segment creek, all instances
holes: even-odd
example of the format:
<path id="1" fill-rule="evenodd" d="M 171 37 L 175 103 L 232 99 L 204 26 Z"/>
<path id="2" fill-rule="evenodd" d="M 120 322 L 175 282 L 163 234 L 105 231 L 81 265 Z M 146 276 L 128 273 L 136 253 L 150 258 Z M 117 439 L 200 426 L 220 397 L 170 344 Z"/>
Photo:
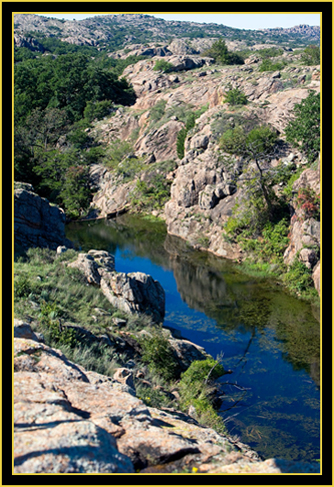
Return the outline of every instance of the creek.
<path id="1" fill-rule="evenodd" d="M 223 366 L 233 372 L 220 378 L 225 394 L 220 413 L 225 420 L 229 433 L 238 437 L 265 458 L 275 457 L 301 461 L 312 461 L 320 458 L 320 326 L 317 312 L 310 304 L 289 295 L 277 283 L 270 280 L 250 277 L 242 273 L 233 262 L 215 256 L 209 253 L 192 249 L 185 241 L 167 234 L 164 223 L 135 215 L 124 215 L 116 220 L 88 222 L 73 222 L 67 225 L 66 235 L 80 250 L 103 249 L 115 255 L 116 270 L 122 272 L 140 271 L 149 274 L 163 286 L 166 296 L 166 312 L 164 324 L 180 330 L 182 336 L 205 348 L 214 358 L 221 357 Z"/>

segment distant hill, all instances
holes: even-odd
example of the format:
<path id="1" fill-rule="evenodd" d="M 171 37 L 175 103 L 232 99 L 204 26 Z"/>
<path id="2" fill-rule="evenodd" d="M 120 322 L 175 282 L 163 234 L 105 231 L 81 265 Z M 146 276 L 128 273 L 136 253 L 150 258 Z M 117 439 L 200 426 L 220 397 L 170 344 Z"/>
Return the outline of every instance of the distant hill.
<path id="1" fill-rule="evenodd" d="M 52 37 L 72 44 L 92 46 L 102 49 L 114 51 L 135 43 L 169 42 L 174 39 L 194 39 L 223 37 L 227 41 L 242 41 L 247 47 L 259 43 L 264 43 L 268 44 L 277 43 L 287 47 L 300 47 L 320 42 L 320 28 L 316 26 L 301 25 L 286 29 L 281 28 L 254 30 L 237 29 L 220 24 L 176 21 L 168 21 L 144 14 L 119 14 L 103 15 L 81 20 L 61 20 L 30 14 L 15 14 L 14 19 L 14 30 L 16 46 L 22 43 L 22 39 L 28 38 L 36 40 L 46 37 Z"/>

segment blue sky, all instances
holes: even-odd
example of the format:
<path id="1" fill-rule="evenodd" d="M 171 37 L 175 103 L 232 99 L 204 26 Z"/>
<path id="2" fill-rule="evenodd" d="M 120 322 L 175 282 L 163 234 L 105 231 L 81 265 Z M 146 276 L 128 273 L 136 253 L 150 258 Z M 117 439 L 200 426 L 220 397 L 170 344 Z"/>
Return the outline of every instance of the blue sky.
<path id="1" fill-rule="evenodd" d="M 301 24 L 306 24 L 314 26 L 320 26 L 320 14 L 308 14 L 300 13 L 292 14 L 288 13 L 284 14 L 263 14 L 259 13 L 253 14 L 223 14 L 219 13 L 215 14 L 196 14 L 186 13 L 182 14 L 178 13 L 174 14 L 153 14 L 149 12 L 135 12 L 138 13 L 147 13 L 156 17 L 168 20 L 177 20 L 198 22 L 203 23 L 207 23 L 211 22 L 237 28 L 246 29 L 272 28 L 277 27 L 286 28 Z M 42 15 L 57 18 L 74 19 L 79 20 L 97 15 L 98 14 L 48 14 L 40 14 Z M 108 14 L 113 12 L 104 12 Z"/>

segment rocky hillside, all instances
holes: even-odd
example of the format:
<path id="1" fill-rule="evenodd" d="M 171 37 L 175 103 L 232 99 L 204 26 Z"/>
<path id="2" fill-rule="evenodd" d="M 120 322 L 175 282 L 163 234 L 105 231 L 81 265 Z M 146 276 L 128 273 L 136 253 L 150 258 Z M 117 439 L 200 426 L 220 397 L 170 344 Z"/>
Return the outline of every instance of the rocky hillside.
<path id="1" fill-rule="evenodd" d="M 206 39 L 215 38 L 223 36 L 226 41 L 234 42 L 234 48 L 262 43 L 267 44 L 274 43 L 278 41 L 287 46 L 304 46 L 311 42 L 320 43 L 320 28 L 302 25 L 287 29 L 267 29 L 256 31 L 231 28 L 227 26 L 213 23 L 208 24 L 192 22 L 168 21 L 143 14 L 120 14 L 102 15 L 82 20 L 60 20 L 29 14 L 15 14 L 14 25 L 15 43 L 19 46 L 23 38 L 33 38 L 35 34 L 54 37 L 73 44 L 95 46 L 114 50 L 135 43 L 162 42 L 166 43 L 172 38 L 182 38 L 188 40 L 194 50 L 200 50 L 204 48 Z"/>
<path id="2" fill-rule="evenodd" d="M 26 48 L 17 64 L 19 89 L 17 93 L 18 145 L 18 167 L 23 178 L 30 171 L 28 182 L 41 175 L 36 184 L 66 205 L 64 209 L 81 216 L 86 208 L 90 190 L 94 192 L 88 217 L 111 217 L 127 210 L 152 213 L 164 219 L 169 233 L 184 238 L 193 246 L 208 250 L 220 256 L 243 261 L 251 256 L 258 264 L 277 265 L 276 274 L 286 274 L 281 265 L 291 267 L 296 257 L 302 262 L 306 273 L 313 272 L 319 260 L 318 239 L 296 244 L 287 222 L 292 217 L 296 220 L 313 218 L 319 223 L 318 185 L 303 188 L 295 182 L 305 169 L 315 170 L 319 179 L 316 161 L 320 147 L 320 134 L 310 135 L 319 125 L 316 119 L 302 142 L 285 133 L 296 115 L 295 107 L 310 102 L 316 115 L 320 87 L 320 52 L 315 42 L 317 29 L 305 26 L 284 30 L 241 31 L 224 26 L 164 21 L 142 14 L 99 16 L 81 21 L 61 21 L 30 15 L 16 15 L 15 20 L 16 47 Z M 34 57 L 37 69 L 31 78 L 40 77 L 44 87 L 43 65 L 56 85 L 55 94 L 51 82 L 40 94 L 37 82 L 38 99 L 34 100 L 26 80 L 32 67 L 24 62 L 27 51 Z M 64 164 L 63 178 L 38 157 L 41 130 L 47 159 L 56 151 L 57 164 Z M 62 54 L 80 85 L 79 95 L 69 76 L 63 87 Z M 266 138 L 259 161 L 250 156 L 250 140 Z M 286 37 L 311 40 L 313 45 L 303 49 L 291 48 Z M 26 149 L 30 124 L 37 125 L 31 157 Z M 79 146 L 81 152 L 73 157 L 81 167 L 73 171 L 71 155 Z M 82 197 L 75 199 L 77 179 L 81 179 Z M 53 57 L 43 58 L 40 54 L 46 47 L 54 52 Z M 72 44 L 84 46 L 85 51 L 67 51 Z M 289 243 L 297 249 L 296 253 L 283 254 Z M 303 215 L 296 216 L 296 204 L 302 205 Z M 275 241 L 274 232 L 282 234 L 281 242 Z M 310 126 L 307 116 L 299 125 Z M 36 104 L 42 112 L 33 112 Z M 268 154 L 270 143 L 274 153 Z"/>
<path id="3" fill-rule="evenodd" d="M 98 165 L 91 168 L 97 190 L 92 202 L 95 213 L 103 217 L 125 208 L 153 212 L 166 220 L 168 232 L 186 239 L 191 245 L 206 249 L 220 256 L 241 260 L 250 255 L 223 231 L 245 193 L 244 187 L 232 180 L 230 163 L 219 145 L 222 135 L 237 126 L 267 125 L 276 132 L 280 141 L 279 150 L 266 167 L 268 172 L 283 166 L 288 173 L 274 189 L 281 196 L 295 178 L 311 165 L 300 149 L 286 142 L 285 131 L 295 106 L 307 98 L 311 90 L 318 94 L 320 89 L 319 66 L 305 66 L 300 61 L 300 53 L 285 51 L 270 59 L 279 69 L 268 71 L 261 70 L 263 60 L 260 49 L 247 57 L 242 65 L 222 66 L 213 63 L 212 58 L 191 54 L 174 54 L 170 51 L 165 52 L 163 57 L 152 54 L 152 59 L 143 60 L 126 68 L 123 74 L 135 89 L 137 101 L 131 108 L 119 108 L 112 117 L 95 123 L 90 134 L 99 139 L 109 153 L 128 142 L 128 151 L 115 172 L 108 169 L 108 157 L 104 169 Z M 160 205 L 153 186 L 161 183 L 162 176 L 170 195 L 165 205 Z M 236 106 L 226 102 L 230 90 L 237 90 L 245 95 L 248 104 Z M 170 64 L 169 72 L 155 71 L 156 62 L 163 60 Z M 242 179 L 242 157 L 235 155 L 233 164 Z M 184 136 L 182 155 L 178 152 L 179 137 L 183 130 Z M 181 40 L 177 44 L 179 52 L 188 47 Z M 320 181 L 319 169 L 315 167 L 316 181 Z M 136 45 L 131 53 L 143 53 Z M 193 121 L 191 129 L 186 128 L 191 116 Z M 309 264 L 313 270 L 319 258 Z M 319 187 L 313 184 L 315 193 L 319 194 Z M 292 194 L 290 194 L 291 208 L 293 212 Z M 297 244 L 299 252 L 304 244 Z M 286 258 L 287 265 L 293 261 Z"/>

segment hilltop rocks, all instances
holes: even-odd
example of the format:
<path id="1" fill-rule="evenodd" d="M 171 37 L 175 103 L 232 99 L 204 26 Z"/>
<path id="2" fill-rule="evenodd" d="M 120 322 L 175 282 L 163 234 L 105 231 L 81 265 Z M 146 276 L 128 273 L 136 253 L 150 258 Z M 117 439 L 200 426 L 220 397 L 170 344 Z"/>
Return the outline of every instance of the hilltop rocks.
<path id="1" fill-rule="evenodd" d="M 116 272 L 114 265 L 114 257 L 106 251 L 91 250 L 87 253 L 80 253 L 75 261 L 69 264 L 68 267 L 79 269 L 84 275 L 88 284 L 93 284 L 101 287 L 102 291 L 109 301 L 116 307 L 128 313 L 145 313 L 150 315 L 155 322 L 162 322 L 165 314 L 165 294 L 163 289 L 159 282 L 155 280 L 149 275 L 139 272 L 125 274 Z"/>
<path id="2" fill-rule="evenodd" d="M 15 245 L 18 245 L 25 249 L 32 247 L 48 247 L 54 250 L 60 245 L 65 245 L 70 248 L 72 244 L 65 236 L 65 222 L 66 218 L 63 210 L 55 205 L 51 205 L 47 199 L 41 197 L 34 193 L 31 185 L 23 183 L 15 183 L 14 196 L 14 233 Z"/>

